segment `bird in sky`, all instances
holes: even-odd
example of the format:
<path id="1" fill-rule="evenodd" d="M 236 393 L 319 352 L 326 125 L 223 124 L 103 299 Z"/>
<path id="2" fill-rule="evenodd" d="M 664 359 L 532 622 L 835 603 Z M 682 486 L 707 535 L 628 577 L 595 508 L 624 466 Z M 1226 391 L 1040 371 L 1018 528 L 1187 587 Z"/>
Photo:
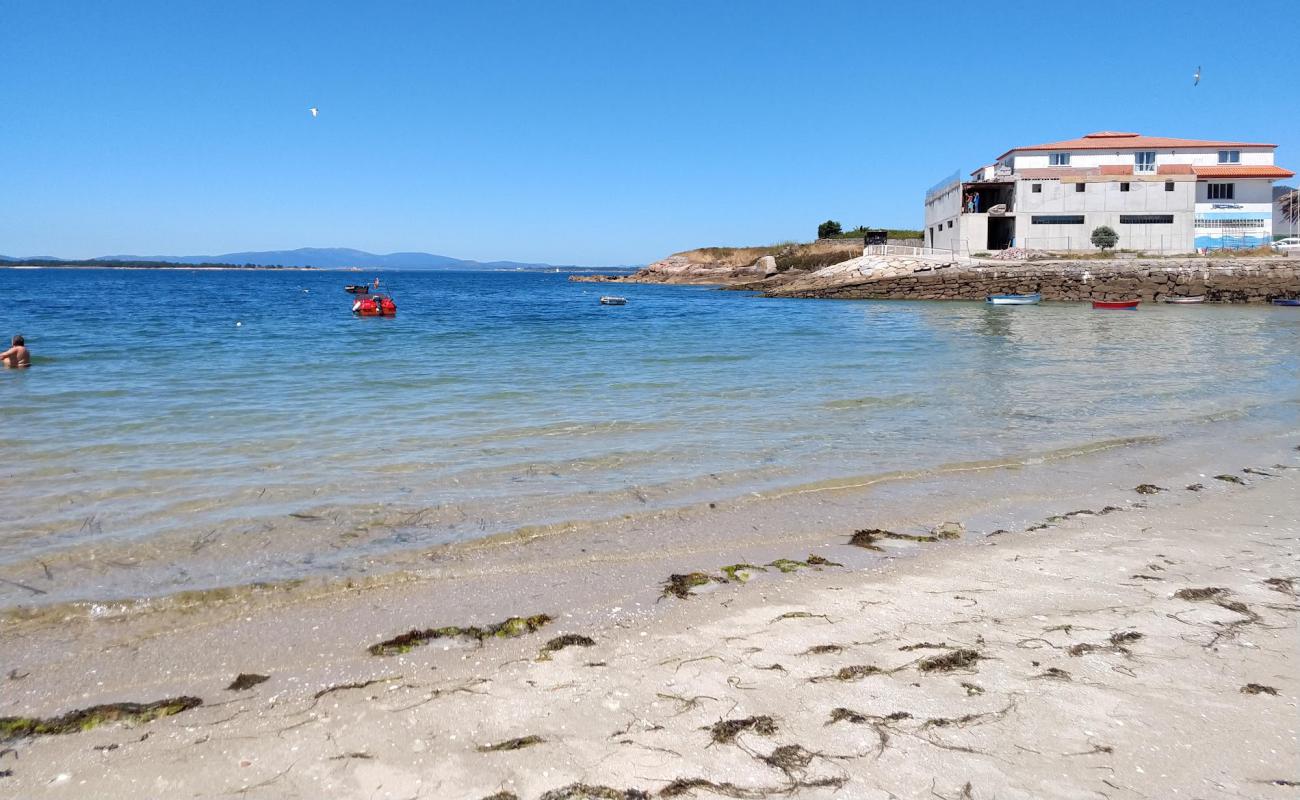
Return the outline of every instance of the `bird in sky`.
<path id="1" fill-rule="evenodd" d="M 1201 78 L 1201 66 L 1198 65 L 1194 74 L 1194 86 L 1198 86 Z M 313 112 L 314 115 L 314 109 Z"/>
<path id="2" fill-rule="evenodd" d="M 310 107 L 309 111 L 314 119 L 318 116 L 318 107 Z M 1198 75 L 1199 77 L 1199 70 Z"/>

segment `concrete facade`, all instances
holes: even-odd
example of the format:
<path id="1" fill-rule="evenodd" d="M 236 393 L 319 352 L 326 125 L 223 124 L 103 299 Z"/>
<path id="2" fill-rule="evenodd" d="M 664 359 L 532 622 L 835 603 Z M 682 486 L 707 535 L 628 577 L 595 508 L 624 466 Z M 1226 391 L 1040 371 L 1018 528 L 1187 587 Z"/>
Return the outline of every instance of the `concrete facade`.
<path id="1" fill-rule="evenodd" d="M 1120 249 L 1165 253 L 1187 253 L 1217 249 L 1258 247 L 1272 240 L 1274 222 L 1272 182 L 1295 174 L 1274 165 L 1274 144 L 1175 139 L 1126 133 L 1103 132 L 1061 142 L 1011 149 L 964 181 L 957 174 L 933 187 L 925 197 L 925 244 L 963 254 L 1017 248 L 1057 251 L 1092 251 L 1091 231 L 1107 225 L 1118 234 Z"/>

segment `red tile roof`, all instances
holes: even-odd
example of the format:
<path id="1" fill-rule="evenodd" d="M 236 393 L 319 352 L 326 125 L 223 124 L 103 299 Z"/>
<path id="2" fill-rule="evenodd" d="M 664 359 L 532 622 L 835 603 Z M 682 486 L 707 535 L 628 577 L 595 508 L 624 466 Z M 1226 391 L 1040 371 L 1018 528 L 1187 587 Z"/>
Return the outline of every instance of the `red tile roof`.
<path id="1" fill-rule="evenodd" d="M 1085 135 L 1079 138 L 1029 146 L 1015 147 L 998 157 L 1000 159 L 1013 152 L 1022 151 L 1033 151 L 1106 150 L 1219 148 L 1230 147 L 1261 147 L 1276 148 L 1275 144 L 1206 140 L 1198 140 L 1147 136 L 1135 133 L 1103 131 Z"/>
<path id="2" fill-rule="evenodd" d="M 1188 164 L 1162 164 L 1157 166 L 1157 173 L 1164 175 L 1189 175 L 1194 174 L 1192 165 Z"/>
<path id="3" fill-rule="evenodd" d="M 1289 178 L 1295 176 L 1294 172 L 1283 168 L 1271 165 L 1214 165 L 1212 166 L 1196 166 L 1192 168 L 1198 178 Z"/>

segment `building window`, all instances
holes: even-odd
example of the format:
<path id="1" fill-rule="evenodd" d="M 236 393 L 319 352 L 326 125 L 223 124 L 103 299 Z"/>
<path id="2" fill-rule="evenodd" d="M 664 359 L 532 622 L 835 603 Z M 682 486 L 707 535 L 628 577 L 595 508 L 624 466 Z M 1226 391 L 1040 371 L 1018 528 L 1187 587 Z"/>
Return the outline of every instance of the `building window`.
<path id="1" fill-rule="evenodd" d="M 1121 214 L 1119 220 L 1121 224 L 1173 224 L 1173 214 L 1139 214 L 1127 215 Z"/>
<path id="2" fill-rule="evenodd" d="M 1235 194 L 1234 187 L 1235 185 L 1231 183 L 1210 183 L 1208 186 L 1208 198 L 1211 200 L 1233 200 Z"/>
<path id="3" fill-rule="evenodd" d="M 1084 225 L 1084 215 L 1036 215 L 1031 217 L 1031 223 L 1037 225 Z"/>
<path id="4" fill-rule="evenodd" d="M 1134 169 L 1135 173 L 1152 173 L 1156 171 L 1156 153 L 1153 151 L 1144 151 L 1135 153 L 1135 165 Z"/>
<path id="5" fill-rule="evenodd" d="M 947 227 L 948 229 L 952 229 L 953 225 L 953 221 L 949 220 L 947 223 Z"/>
<path id="6" fill-rule="evenodd" d="M 1218 153 L 1218 163 L 1223 164 L 1236 164 L 1240 162 L 1240 150 L 1220 150 Z"/>
<path id="7" fill-rule="evenodd" d="M 1052 166 L 1068 166 L 1070 163 L 1070 153 L 1053 153 L 1049 155 L 1049 164 Z"/>
<path id="8" fill-rule="evenodd" d="M 1086 186 L 1083 182 L 1075 184 L 1075 189 L 1076 193 L 1083 192 L 1085 191 Z"/>
<path id="9" fill-rule="evenodd" d="M 1037 183 L 1031 185 L 1031 193 L 1042 193 L 1042 185 Z"/>
<path id="10" fill-rule="evenodd" d="M 1122 192 L 1130 192 L 1130 182 L 1121 182 L 1118 189 Z"/>
<path id="11" fill-rule="evenodd" d="M 1266 220 L 1261 218 L 1249 219 L 1224 219 L 1197 217 L 1194 222 L 1195 228 L 1202 228 L 1233 231 L 1254 230 L 1265 226 Z"/>
<path id="12" fill-rule="evenodd" d="M 1174 192 L 1174 181 L 1166 181 L 1164 187 L 1166 192 Z"/>

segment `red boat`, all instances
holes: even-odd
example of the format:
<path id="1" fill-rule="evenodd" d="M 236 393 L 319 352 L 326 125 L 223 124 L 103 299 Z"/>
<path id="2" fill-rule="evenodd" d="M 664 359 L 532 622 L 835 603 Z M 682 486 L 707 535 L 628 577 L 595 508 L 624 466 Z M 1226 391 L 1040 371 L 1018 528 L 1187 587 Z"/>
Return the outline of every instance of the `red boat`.
<path id="1" fill-rule="evenodd" d="M 1100 301 L 1094 300 L 1092 303 L 1092 308 L 1097 309 L 1116 309 L 1133 310 L 1138 307 L 1140 300 L 1110 301 Z"/>
<path id="2" fill-rule="evenodd" d="M 388 295 L 366 295 L 359 296 L 352 306 L 353 313 L 358 316 L 369 317 L 373 316 L 392 317 L 396 315 L 397 308 L 393 300 Z"/>

